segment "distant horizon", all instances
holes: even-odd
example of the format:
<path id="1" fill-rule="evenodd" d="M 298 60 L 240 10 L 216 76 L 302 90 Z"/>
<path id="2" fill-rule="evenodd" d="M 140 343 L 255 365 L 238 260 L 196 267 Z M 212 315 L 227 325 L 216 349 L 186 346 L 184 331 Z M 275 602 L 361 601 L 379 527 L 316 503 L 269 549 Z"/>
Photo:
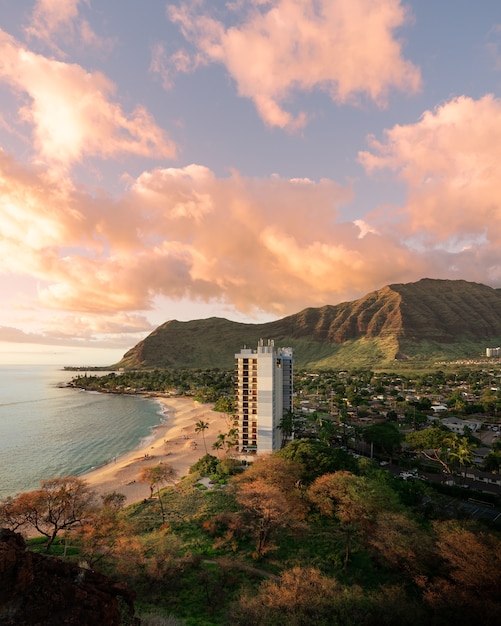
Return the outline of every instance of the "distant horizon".
<path id="1" fill-rule="evenodd" d="M 55 351 L 53 346 L 42 346 L 38 344 L 18 344 L 15 349 L 11 348 L 10 350 L 4 349 L 4 344 L 0 343 L 0 366 L 31 365 L 36 365 L 60 367 L 97 367 L 110 366 L 119 361 L 127 350 L 120 350 L 93 348 L 59 348 Z M 22 346 L 26 349 L 20 350 L 18 346 Z"/>

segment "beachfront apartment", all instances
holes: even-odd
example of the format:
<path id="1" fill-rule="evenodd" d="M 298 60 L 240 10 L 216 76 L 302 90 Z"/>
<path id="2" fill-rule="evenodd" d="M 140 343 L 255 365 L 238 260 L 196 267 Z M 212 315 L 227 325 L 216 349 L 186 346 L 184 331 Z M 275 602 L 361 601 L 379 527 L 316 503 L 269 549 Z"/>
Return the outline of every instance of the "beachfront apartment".
<path id="1" fill-rule="evenodd" d="M 265 341 L 260 339 L 256 350 L 244 347 L 235 357 L 236 363 L 236 401 L 238 438 L 237 451 L 243 454 L 260 454 L 274 451 L 280 448 L 282 438 L 278 426 L 284 414 L 288 411 L 292 411 L 293 393 L 293 348 L 275 348 L 273 340 Z"/>

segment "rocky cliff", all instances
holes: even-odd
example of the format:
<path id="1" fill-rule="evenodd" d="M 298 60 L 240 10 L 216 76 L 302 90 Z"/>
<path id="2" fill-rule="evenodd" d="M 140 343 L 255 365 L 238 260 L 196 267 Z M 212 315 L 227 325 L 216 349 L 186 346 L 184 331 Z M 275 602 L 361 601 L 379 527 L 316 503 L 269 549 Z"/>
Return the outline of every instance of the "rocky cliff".
<path id="1" fill-rule="evenodd" d="M 0 533 L 0 626 L 118 626 L 122 624 L 139 624 L 139 620 L 134 619 L 133 595 L 125 586 L 113 582 L 103 575 L 54 558 L 27 551 L 22 536 L 4 528 Z"/>

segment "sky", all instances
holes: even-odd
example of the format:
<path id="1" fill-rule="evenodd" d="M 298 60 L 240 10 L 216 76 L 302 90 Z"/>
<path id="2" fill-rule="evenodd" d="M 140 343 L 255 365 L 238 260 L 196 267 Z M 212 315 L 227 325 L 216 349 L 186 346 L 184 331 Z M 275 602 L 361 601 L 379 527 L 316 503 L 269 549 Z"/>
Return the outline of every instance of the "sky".
<path id="1" fill-rule="evenodd" d="M 253 323 L 275 320 L 305 309 L 354 300 L 389 284 L 414 282 L 422 278 L 462 279 L 501 288 L 501 1 L 492 0 L 179 0 L 0 0 L 0 363 L 111 364 L 163 322 L 218 317 Z"/>

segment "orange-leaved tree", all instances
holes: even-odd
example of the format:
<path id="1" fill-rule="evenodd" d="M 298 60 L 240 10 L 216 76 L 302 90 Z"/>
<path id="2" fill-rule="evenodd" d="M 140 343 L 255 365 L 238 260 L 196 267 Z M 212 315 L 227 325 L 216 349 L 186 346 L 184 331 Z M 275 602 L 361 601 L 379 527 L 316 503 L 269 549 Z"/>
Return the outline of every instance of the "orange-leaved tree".
<path id="1" fill-rule="evenodd" d="M 308 495 L 311 502 L 316 505 L 320 513 L 328 517 L 336 517 L 339 521 L 341 530 L 346 539 L 344 563 L 346 567 L 349 561 L 352 541 L 355 536 L 359 535 L 362 539 L 367 540 L 371 532 L 376 528 L 378 516 L 384 512 L 399 510 L 397 495 L 386 485 L 365 477 L 355 475 L 347 471 L 340 471 L 321 476 L 315 480 L 308 490 Z"/>
<path id="2" fill-rule="evenodd" d="M 256 556 L 261 557 L 270 547 L 270 542 L 273 535 L 279 529 L 289 527 L 296 527 L 301 524 L 305 516 L 307 507 L 301 492 L 300 478 L 302 469 L 301 465 L 274 455 L 258 460 L 234 481 L 236 499 L 246 512 L 256 540 Z"/>
<path id="3" fill-rule="evenodd" d="M 150 498 L 153 498 L 154 489 L 157 489 L 157 495 L 161 510 L 162 517 L 162 521 L 165 522 L 165 512 L 160 492 L 160 487 L 167 483 L 174 484 L 177 478 L 177 473 L 170 463 L 160 463 L 157 465 L 142 468 L 138 481 L 148 483 L 150 488 Z"/>
<path id="4" fill-rule="evenodd" d="M 95 508 L 94 502 L 95 494 L 84 480 L 71 476 L 56 478 L 41 481 L 41 487 L 34 491 L 22 493 L 12 498 L 8 498 L 0 503 L 0 523 L 15 530 L 26 528 L 31 528 L 48 538 L 45 551 L 49 552 L 52 545 L 60 531 L 72 529 L 83 523 Z"/>

